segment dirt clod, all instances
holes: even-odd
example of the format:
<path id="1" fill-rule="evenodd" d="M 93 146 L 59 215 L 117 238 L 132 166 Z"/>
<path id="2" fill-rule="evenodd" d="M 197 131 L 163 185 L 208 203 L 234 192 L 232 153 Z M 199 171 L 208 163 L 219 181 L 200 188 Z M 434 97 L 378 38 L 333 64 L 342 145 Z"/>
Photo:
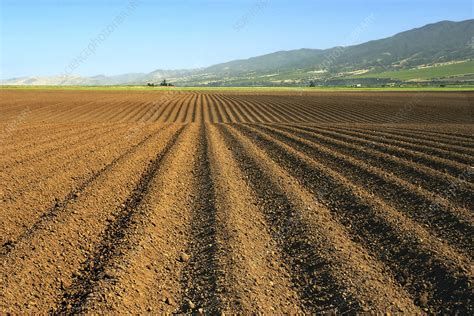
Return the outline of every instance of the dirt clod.
<path id="1" fill-rule="evenodd" d="M 181 262 L 185 262 L 189 261 L 190 257 L 189 255 L 185 253 L 181 253 L 179 257 L 179 261 Z"/>

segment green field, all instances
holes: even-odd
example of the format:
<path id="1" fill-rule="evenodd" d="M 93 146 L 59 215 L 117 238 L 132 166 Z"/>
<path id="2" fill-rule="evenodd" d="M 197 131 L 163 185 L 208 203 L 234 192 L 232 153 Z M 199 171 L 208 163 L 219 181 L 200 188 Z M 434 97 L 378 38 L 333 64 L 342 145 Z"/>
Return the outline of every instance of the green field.
<path id="1" fill-rule="evenodd" d="M 376 78 L 406 80 L 419 79 L 423 80 L 441 78 L 452 77 L 456 77 L 468 74 L 474 74 L 474 61 L 467 61 L 463 62 L 449 65 L 437 66 L 426 68 L 418 69 L 414 69 L 395 71 L 390 71 L 378 73 L 368 73 L 361 75 L 350 77 L 351 78 Z"/>
<path id="2" fill-rule="evenodd" d="M 386 87 L 364 87 L 358 88 L 341 86 L 333 87 L 260 87 L 158 87 L 136 86 L 8 86 L 0 86 L 0 94 L 2 90 L 73 90 L 96 91 L 134 91 L 145 92 L 168 91 L 217 91 L 268 92 L 323 92 L 346 91 L 474 91 L 474 86 L 470 85 L 449 85 L 445 87 L 429 86 L 418 86 Z"/>

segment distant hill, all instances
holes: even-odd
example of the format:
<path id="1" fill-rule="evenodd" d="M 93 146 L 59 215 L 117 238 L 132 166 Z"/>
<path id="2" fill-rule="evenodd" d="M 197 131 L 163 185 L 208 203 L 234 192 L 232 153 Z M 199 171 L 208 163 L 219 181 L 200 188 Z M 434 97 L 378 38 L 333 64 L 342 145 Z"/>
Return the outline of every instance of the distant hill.
<path id="1" fill-rule="evenodd" d="M 426 68 L 457 63 L 456 72 L 451 74 L 450 78 L 464 78 L 473 79 L 469 75 L 474 73 L 473 64 L 468 61 L 474 60 L 474 19 L 459 22 L 443 21 L 400 33 L 391 37 L 348 47 L 337 47 L 325 50 L 313 49 L 302 49 L 278 52 L 242 60 L 235 60 L 201 69 L 183 70 L 157 70 L 147 74 L 128 74 L 117 76 L 73 77 L 64 79 L 59 77 L 39 78 L 20 78 L 2 81 L 2 84 L 56 84 L 101 85 L 142 84 L 159 81 L 165 78 L 179 85 L 255 85 L 296 84 L 312 80 L 326 81 L 341 78 L 378 78 L 391 79 L 389 74 L 399 71 L 415 69 L 422 67 Z M 393 76 L 396 80 L 425 79 L 426 77 L 416 78 L 417 71 L 405 72 L 408 76 Z"/>
<path id="2" fill-rule="evenodd" d="M 401 68 L 406 69 L 425 64 L 431 64 L 456 60 L 464 60 L 474 58 L 474 50 L 472 38 L 474 35 L 474 20 L 459 22 L 453 22 L 445 21 L 427 25 L 423 27 L 404 32 L 388 38 L 369 42 L 347 48 L 341 56 L 337 58 L 335 67 L 339 70 L 343 69 L 347 69 L 351 70 L 376 67 L 389 68 Z"/>
<path id="3" fill-rule="evenodd" d="M 275 81 L 286 80 L 330 78 L 353 72 L 361 71 L 366 73 L 410 69 L 423 65 L 432 65 L 456 61 L 462 61 L 474 59 L 474 43 L 472 39 L 474 32 L 474 19 L 461 22 L 453 22 L 445 21 L 404 32 L 388 38 L 372 41 L 358 45 L 346 47 L 337 47 L 325 50 L 305 49 L 278 52 L 244 60 L 238 60 L 212 66 L 202 70 L 208 78 L 218 78 L 239 79 L 268 80 L 268 75 L 276 74 Z M 473 69 L 466 69 L 466 72 L 473 72 Z M 279 74 L 284 74 L 283 79 Z"/>

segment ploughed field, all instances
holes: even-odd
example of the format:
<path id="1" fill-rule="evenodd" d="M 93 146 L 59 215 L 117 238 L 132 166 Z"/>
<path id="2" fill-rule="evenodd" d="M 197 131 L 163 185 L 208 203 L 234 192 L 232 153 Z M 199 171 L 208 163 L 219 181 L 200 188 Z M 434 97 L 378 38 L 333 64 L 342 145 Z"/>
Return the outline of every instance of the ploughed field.
<path id="1" fill-rule="evenodd" d="M 377 93 L 355 92 L 292 93 L 262 92 L 169 92 L 29 91 L 0 91 L 0 275 L 0 314 L 10 313 L 217 313 L 380 312 L 473 314 L 473 302 L 474 116 L 473 93 Z"/>

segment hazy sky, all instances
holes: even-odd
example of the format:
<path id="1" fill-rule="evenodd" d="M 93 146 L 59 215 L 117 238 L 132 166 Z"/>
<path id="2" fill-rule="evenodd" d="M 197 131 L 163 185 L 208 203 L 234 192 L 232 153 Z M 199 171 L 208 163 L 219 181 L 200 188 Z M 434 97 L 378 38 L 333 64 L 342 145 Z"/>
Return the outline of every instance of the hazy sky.
<path id="1" fill-rule="evenodd" d="M 474 0 L 363 0 L 359 1 L 339 0 L 324 1 L 316 0 L 191 0 L 187 1 L 115 0 L 110 1 L 90 0 L 1 0 L 0 77 L 4 79 L 21 76 L 70 74 L 89 75 L 103 74 L 110 75 L 131 72 L 148 72 L 158 69 L 176 69 L 200 67 L 235 59 L 246 58 L 276 51 L 303 48 L 327 48 L 339 45 L 347 45 L 390 36 L 398 32 L 442 20 L 460 21 L 473 18 Z"/>

